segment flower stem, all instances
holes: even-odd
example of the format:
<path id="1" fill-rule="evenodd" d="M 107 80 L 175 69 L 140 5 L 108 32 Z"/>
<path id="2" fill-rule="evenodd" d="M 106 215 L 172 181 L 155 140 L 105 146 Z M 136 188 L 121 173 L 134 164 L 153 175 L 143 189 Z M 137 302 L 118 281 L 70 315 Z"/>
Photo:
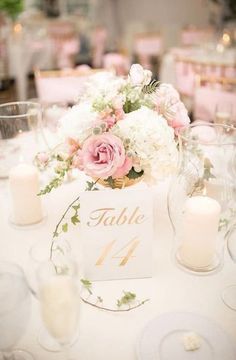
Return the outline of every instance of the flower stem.
<path id="1" fill-rule="evenodd" d="M 97 305 L 97 303 L 94 303 L 89 301 L 81 296 L 81 299 L 84 303 L 89 304 L 89 305 L 102 310 L 113 312 L 127 312 L 135 309 L 138 308 L 143 305 L 151 299 L 146 299 L 133 306 L 129 306 L 128 308 L 124 309 L 116 309 L 108 308 L 104 306 Z"/>

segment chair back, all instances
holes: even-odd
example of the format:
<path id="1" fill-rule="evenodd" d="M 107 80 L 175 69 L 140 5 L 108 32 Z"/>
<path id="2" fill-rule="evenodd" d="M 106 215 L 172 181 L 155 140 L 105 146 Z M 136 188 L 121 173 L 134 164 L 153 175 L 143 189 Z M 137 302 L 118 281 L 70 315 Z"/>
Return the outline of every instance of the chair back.
<path id="1" fill-rule="evenodd" d="M 228 104 L 231 111 L 231 122 L 236 124 L 236 78 L 219 77 L 209 76 L 200 76 L 196 78 L 197 82 L 194 96 L 193 109 L 194 119 L 197 120 L 199 119 L 204 121 L 215 122 L 215 117 L 217 104 L 221 103 Z"/>
<path id="2" fill-rule="evenodd" d="M 84 69 L 49 71 L 35 71 L 35 79 L 37 94 L 41 102 L 48 103 L 62 102 L 72 104 L 76 102 L 83 93 L 85 88 L 86 83 L 90 75 L 96 71 L 88 68 L 87 71 L 84 67 Z"/>
<path id="3" fill-rule="evenodd" d="M 128 74 L 130 66 L 130 62 L 131 64 L 129 57 L 119 53 L 108 53 L 103 56 L 103 66 L 106 70 L 110 71 L 114 71 L 118 76 L 124 76 Z"/>

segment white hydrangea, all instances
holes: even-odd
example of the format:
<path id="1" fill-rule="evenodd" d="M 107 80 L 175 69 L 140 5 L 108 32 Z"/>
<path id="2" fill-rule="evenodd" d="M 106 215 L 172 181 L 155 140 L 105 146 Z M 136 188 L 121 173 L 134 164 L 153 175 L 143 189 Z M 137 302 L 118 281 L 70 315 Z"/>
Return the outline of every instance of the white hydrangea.
<path id="1" fill-rule="evenodd" d="M 124 86 L 125 80 L 121 78 L 115 76 L 113 73 L 109 72 L 98 72 L 90 77 L 86 85 L 84 99 L 88 100 L 89 98 L 90 100 L 91 101 L 96 100 L 99 98 L 103 98 L 103 101 L 109 102 L 114 96 L 114 95 L 119 93 L 120 89 Z"/>
<path id="2" fill-rule="evenodd" d="M 129 151 L 137 157 L 140 161 L 140 169 L 144 170 L 145 180 L 149 182 L 153 180 L 159 179 L 171 173 L 176 166 L 177 152 L 176 145 L 174 139 L 174 133 L 173 129 L 169 127 L 165 119 L 152 110 L 144 106 L 141 107 L 141 108 L 125 115 L 125 118 L 117 123 L 117 125 L 113 128 L 113 132 L 123 140 L 128 139 L 130 140 L 129 145 Z"/>
<path id="3" fill-rule="evenodd" d="M 84 102 L 76 105 L 61 118 L 60 121 L 59 133 L 62 140 L 66 140 L 68 138 L 72 138 L 77 141 L 81 143 L 90 135 L 92 134 L 92 130 L 97 118 L 97 113 L 93 111 L 90 103 Z"/>

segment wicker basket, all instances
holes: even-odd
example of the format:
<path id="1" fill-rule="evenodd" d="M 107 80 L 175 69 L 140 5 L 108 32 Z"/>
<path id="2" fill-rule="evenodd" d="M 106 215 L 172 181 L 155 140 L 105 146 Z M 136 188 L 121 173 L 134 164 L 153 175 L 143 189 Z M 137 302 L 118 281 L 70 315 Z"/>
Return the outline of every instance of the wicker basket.
<path id="1" fill-rule="evenodd" d="M 135 179 L 130 179 L 126 176 L 122 177 L 124 178 L 120 178 L 114 179 L 114 188 L 123 189 L 121 188 L 128 187 L 134 185 L 142 180 L 142 176 L 139 177 Z M 108 181 L 103 179 L 101 179 L 97 180 L 97 182 L 105 187 L 111 187 L 109 182 Z"/>

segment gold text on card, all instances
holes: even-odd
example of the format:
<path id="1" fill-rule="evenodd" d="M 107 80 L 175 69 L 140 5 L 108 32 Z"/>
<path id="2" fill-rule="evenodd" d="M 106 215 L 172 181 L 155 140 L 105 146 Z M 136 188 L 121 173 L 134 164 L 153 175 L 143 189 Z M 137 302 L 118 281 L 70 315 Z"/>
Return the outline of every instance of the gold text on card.
<path id="1" fill-rule="evenodd" d="M 94 227 L 99 225 L 108 226 L 119 225 L 117 226 L 124 225 L 131 225 L 135 224 L 137 225 L 141 224 L 145 221 L 147 220 L 147 219 L 144 214 L 142 214 L 139 206 L 138 206 L 134 209 L 130 210 L 129 208 L 125 207 L 120 210 L 116 211 L 118 210 L 115 208 L 101 208 L 93 210 L 90 214 L 88 223 L 86 224 L 90 227 Z"/>
<path id="2" fill-rule="evenodd" d="M 140 242 L 137 237 L 134 237 L 134 238 L 117 251 L 116 252 L 111 258 L 114 259 L 119 258 L 117 259 L 122 259 L 120 263 L 119 262 L 119 266 L 125 266 L 131 258 L 135 257 L 134 253 Z M 96 266 L 100 266 L 104 264 L 104 262 L 109 255 L 113 248 L 117 242 L 117 240 L 113 240 L 110 242 L 104 247 L 102 252 L 100 256 L 97 260 L 95 264 Z"/>

